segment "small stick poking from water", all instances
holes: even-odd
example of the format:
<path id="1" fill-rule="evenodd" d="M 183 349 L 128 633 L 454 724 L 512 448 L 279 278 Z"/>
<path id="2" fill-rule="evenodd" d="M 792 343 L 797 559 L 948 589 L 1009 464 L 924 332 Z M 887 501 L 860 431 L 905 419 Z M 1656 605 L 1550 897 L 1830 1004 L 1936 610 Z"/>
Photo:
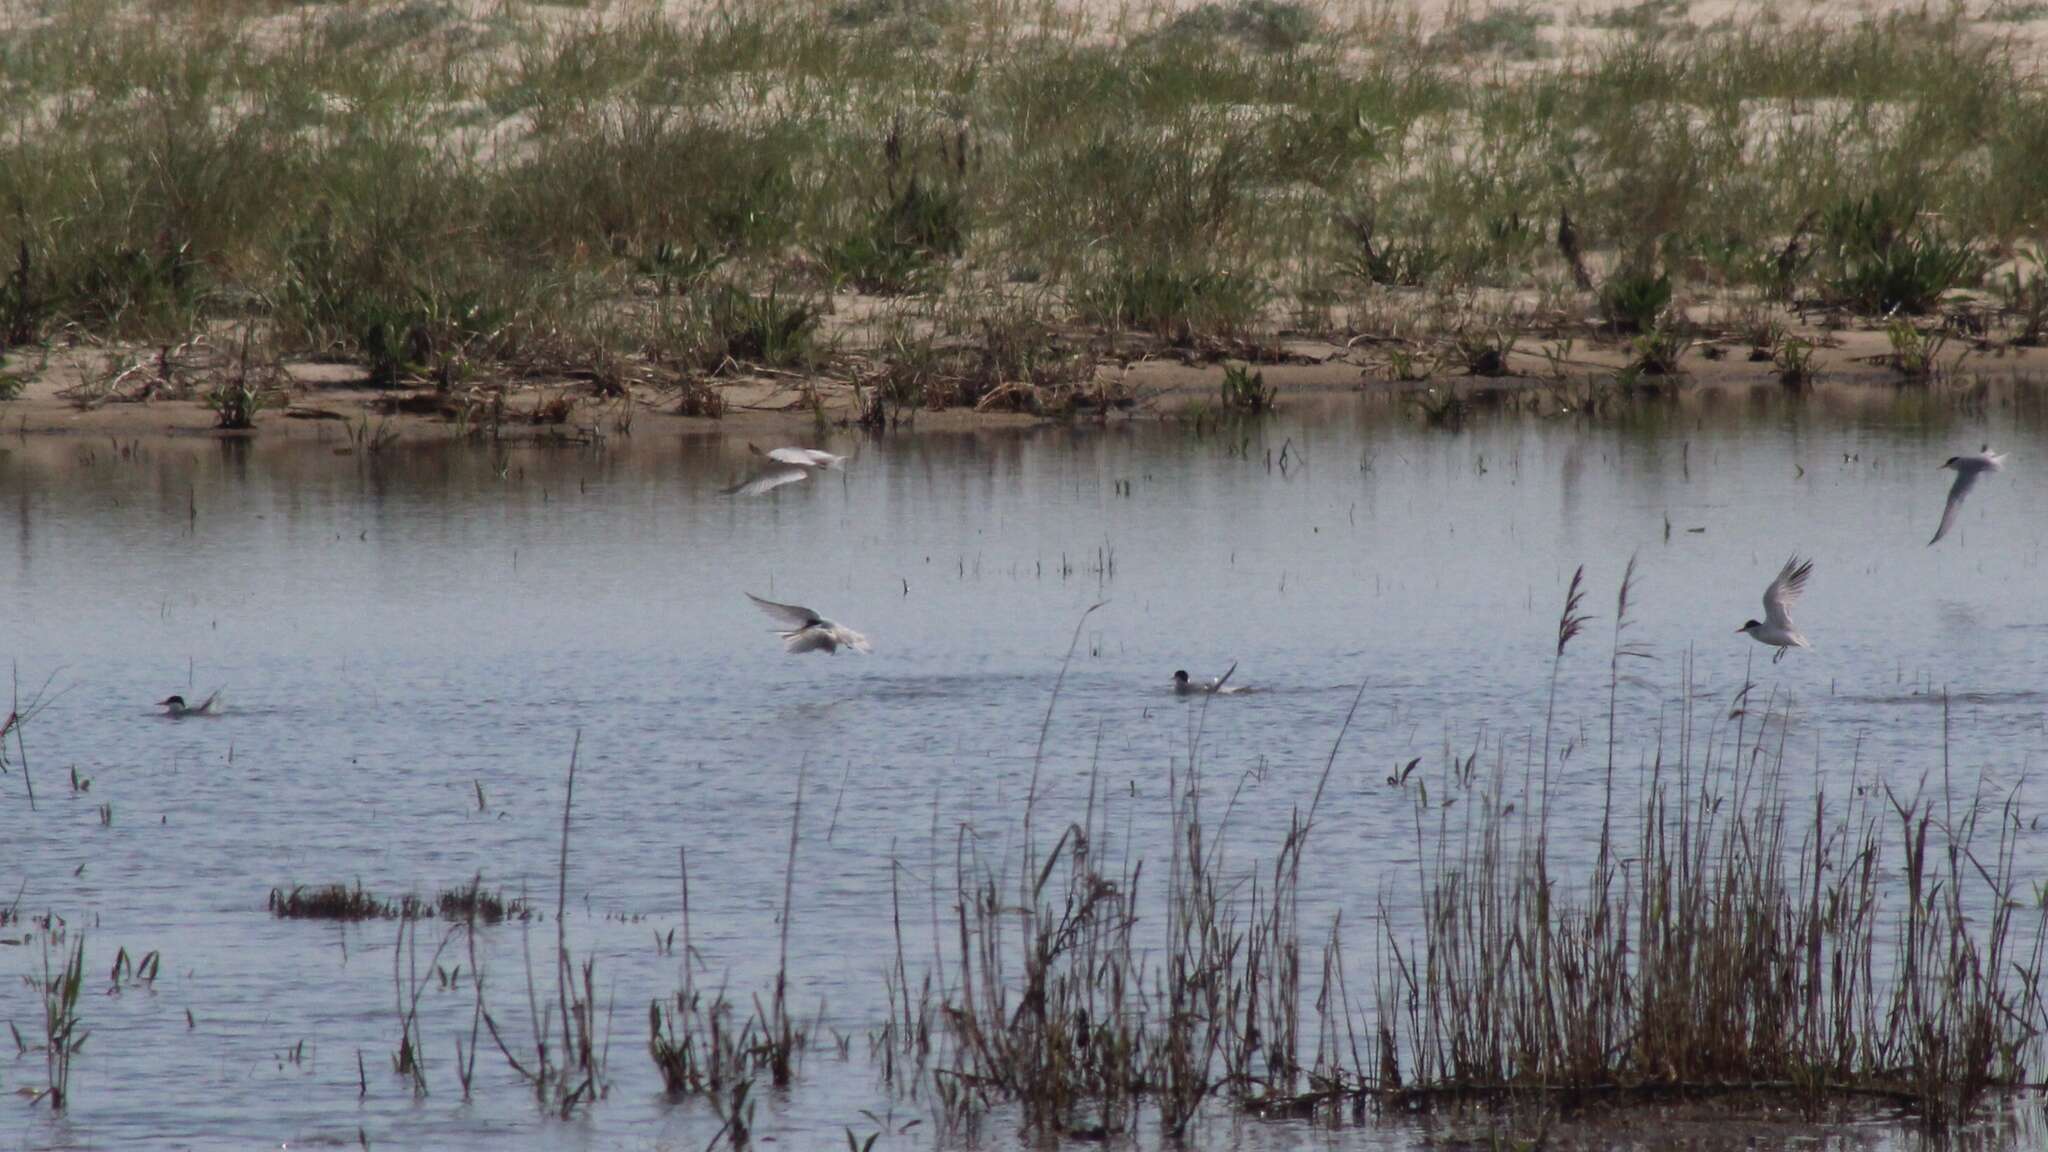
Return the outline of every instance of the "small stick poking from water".
<path id="1" fill-rule="evenodd" d="M 851 763 L 849 758 L 842 776 L 842 784 L 837 796 L 828 829 L 827 841 L 828 845 L 832 843 L 838 817 L 851 771 Z"/>

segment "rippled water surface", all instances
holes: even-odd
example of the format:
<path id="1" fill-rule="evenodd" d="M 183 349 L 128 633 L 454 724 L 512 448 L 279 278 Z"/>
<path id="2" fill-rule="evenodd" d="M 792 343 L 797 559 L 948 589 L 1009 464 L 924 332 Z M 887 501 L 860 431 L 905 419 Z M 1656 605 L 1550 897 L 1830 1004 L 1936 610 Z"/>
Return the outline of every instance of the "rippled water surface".
<path id="1" fill-rule="evenodd" d="M 750 997 L 772 977 L 792 802 L 805 781 L 789 940 L 793 999 L 824 1026 L 792 1092 L 762 1097 L 756 1131 L 789 1148 L 844 1146 L 843 1130 L 892 1126 L 879 1148 L 930 1147 L 924 1107 L 883 1090 L 864 1038 L 884 1018 L 892 856 L 899 861 L 911 955 L 929 956 L 933 880 L 949 905 L 953 853 L 966 842 L 993 868 L 1014 857 L 1040 723 L 1077 622 L 1092 603 L 1051 725 L 1037 799 L 1041 832 L 1079 817 L 1094 779 L 1120 854 L 1164 856 L 1169 771 L 1186 762 L 1195 715 L 1167 686 L 1176 667 L 1256 688 L 1208 708 L 1199 742 L 1209 775 L 1237 793 L 1228 835 L 1240 866 L 1270 859 L 1295 807 L 1307 803 L 1360 681 L 1365 700 L 1337 755 L 1306 869 L 1303 922 L 1313 953 L 1339 914 L 1356 989 L 1370 987 L 1379 912 L 1414 910 L 1417 783 L 1445 792 L 1444 749 L 1518 766 L 1541 729 L 1558 610 L 1575 566 L 1584 564 L 1595 622 L 1563 662 L 1555 740 L 1566 754 L 1552 825 L 1581 854 L 1598 815 L 1614 590 L 1632 553 L 1639 563 L 1630 640 L 1651 652 L 1620 691 L 1618 760 L 1632 770 L 1672 736 L 1683 665 L 1719 713 L 1748 675 L 1792 710 L 1785 737 L 1795 794 L 1840 800 L 1862 782 L 2041 799 L 2028 774 L 2048 745 L 2048 581 L 2041 580 L 2048 449 L 2038 418 L 1867 399 L 1690 406 L 1606 426 L 1505 416 L 1446 433 L 1374 404 L 1302 400 L 1259 429 L 1201 435 L 1182 424 L 823 439 L 849 466 L 753 500 L 719 494 L 749 466 L 743 441 L 614 439 L 606 447 L 414 447 L 365 456 L 307 444 L 10 440 L 0 444 L 0 641 L 26 699 L 48 681 L 49 702 L 23 732 L 36 809 L 14 748 L 0 786 L 0 888 L 18 888 L 22 919 L 0 930 L 0 1014 L 39 1036 L 40 939 L 28 917 L 52 911 L 87 939 L 86 1044 L 65 1117 L 10 1096 L 0 1146 L 705 1147 L 720 1123 L 701 1103 L 668 1104 L 645 1050 L 647 1003 L 676 989 L 680 960 L 655 944 L 680 922 L 679 848 L 689 850 L 692 928 L 706 979 Z M 355 881 L 378 893 L 435 892 L 473 877 L 536 897 L 535 955 L 552 949 L 563 779 L 580 732 L 565 927 L 613 1012 L 609 1098 L 571 1122 L 544 1119 L 488 1041 L 466 1104 L 453 1065 L 471 1025 L 471 992 L 426 977 L 420 1008 L 429 1096 L 395 1076 L 394 923 L 344 927 L 271 918 L 273 887 Z M 1816 647 L 1778 663 L 1736 630 L 1794 549 L 1817 561 L 1799 620 Z M 808 604 L 872 637 L 873 655 L 786 657 L 742 591 Z M 1393 1124 L 1340 1131 L 1216 1120 L 1205 1132 L 1220 1147 L 1409 1146 L 1425 1134 Z M 1988 439 L 2012 454 L 1940 547 L 1927 548 L 1949 477 L 1937 464 Z M 520 928 L 479 933 L 501 1026 L 528 1036 Z M 162 720 L 151 702 L 221 688 L 229 707 L 219 719 Z M 108 990 L 122 948 L 163 957 L 154 989 Z M 42 1083 L 40 1055 L 0 1063 L 6 1091 Z M 2028 832 L 2019 871 L 2048 878 L 2042 842 Z M 1388 771 L 1420 755 L 1416 782 L 1390 789 Z M 998 1115 L 981 1140 L 1001 1148 L 1016 1128 Z M 442 928 L 420 932 L 422 973 Z"/>

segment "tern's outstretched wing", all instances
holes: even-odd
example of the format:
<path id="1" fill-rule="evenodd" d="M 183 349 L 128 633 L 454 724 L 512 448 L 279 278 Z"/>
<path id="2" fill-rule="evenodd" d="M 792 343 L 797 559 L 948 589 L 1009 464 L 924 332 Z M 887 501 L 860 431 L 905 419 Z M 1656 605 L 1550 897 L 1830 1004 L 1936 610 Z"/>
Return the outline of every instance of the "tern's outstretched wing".
<path id="1" fill-rule="evenodd" d="M 1929 542 L 1929 546 L 1935 544 L 1950 531 L 1968 494 L 1975 486 L 1978 479 L 1986 469 L 1982 467 L 1972 468 L 1959 466 L 1949 492 L 1942 517 L 1936 533 Z"/>
<path id="2" fill-rule="evenodd" d="M 1216 679 L 1209 687 L 1210 692 L 1220 692 L 1236 669 L 1237 663 L 1233 662 L 1223 675 Z"/>
<path id="3" fill-rule="evenodd" d="M 823 622 L 815 612 L 805 607 L 769 601 L 748 593 L 748 598 L 766 614 L 790 630 L 801 630 Z"/>
<path id="4" fill-rule="evenodd" d="M 1789 631 L 1794 630 L 1788 609 L 1801 597 L 1812 568 L 1811 560 L 1802 561 L 1794 554 L 1765 591 L 1763 598 L 1767 624 Z"/>

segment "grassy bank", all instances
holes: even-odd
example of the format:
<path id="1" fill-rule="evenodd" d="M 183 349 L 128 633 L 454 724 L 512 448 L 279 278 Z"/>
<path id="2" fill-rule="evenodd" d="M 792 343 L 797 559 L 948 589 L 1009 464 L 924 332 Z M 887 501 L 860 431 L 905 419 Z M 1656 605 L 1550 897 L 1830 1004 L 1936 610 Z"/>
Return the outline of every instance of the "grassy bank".
<path id="1" fill-rule="evenodd" d="M 1630 343 L 1701 327 L 1772 334 L 1797 323 L 1791 307 L 1853 317 L 1955 312 L 1957 289 L 1984 289 L 1961 322 L 1978 336 L 2040 337 L 2048 300 L 2032 252 L 2048 236 L 2048 100 L 2001 26 L 1924 12 L 1842 26 L 1768 17 L 1715 28 L 1666 3 L 1582 19 L 1568 37 L 1528 9 L 1456 14 L 1434 25 L 1396 9 L 1326 10 L 1281 0 L 1228 0 L 1167 17 L 1090 18 L 1002 0 L 788 0 L 707 8 L 686 17 L 631 5 L 90 3 L 17 10 L 0 38 L 0 338 L 25 373 L 45 348 L 78 340 L 166 352 L 207 333 L 217 346 L 253 345 L 256 361 L 339 358 L 376 384 L 459 393 L 545 379 L 609 396 L 634 388 L 715 415 L 704 383 L 742 373 L 817 374 L 861 384 L 870 407 L 1099 404 L 1095 364 L 1136 344 L 1272 354 L 1281 330 L 1372 336 L 1571 331 Z M 80 382 L 80 398 L 217 391 L 229 412 L 248 414 L 248 348 L 233 388 L 164 370 Z"/>

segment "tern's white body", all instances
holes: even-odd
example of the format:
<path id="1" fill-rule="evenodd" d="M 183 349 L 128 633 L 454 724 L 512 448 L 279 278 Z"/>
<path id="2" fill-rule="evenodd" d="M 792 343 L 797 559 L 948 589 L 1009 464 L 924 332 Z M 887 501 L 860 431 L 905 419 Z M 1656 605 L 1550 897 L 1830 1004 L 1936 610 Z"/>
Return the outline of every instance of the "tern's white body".
<path id="1" fill-rule="evenodd" d="M 748 592 L 748 598 L 765 613 L 786 627 L 777 631 L 783 638 L 787 653 L 796 654 L 818 651 L 833 653 L 842 645 L 863 654 L 872 651 L 869 642 L 862 634 L 824 618 L 808 608 L 765 600 Z"/>
<path id="2" fill-rule="evenodd" d="M 1226 686 L 1237 665 L 1233 663 L 1222 676 L 1208 680 L 1192 680 L 1184 670 L 1177 670 L 1174 674 L 1172 680 L 1176 695 L 1210 694 L 1234 694 L 1239 689 Z"/>
<path id="3" fill-rule="evenodd" d="M 792 447 L 782 447 L 764 451 L 750 444 L 749 448 L 755 453 L 777 463 L 809 468 L 837 468 L 843 464 L 846 457 L 825 452 L 821 450 Z"/>
<path id="4" fill-rule="evenodd" d="M 1801 596 L 1812 568 L 1812 561 L 1801 561 L 1796 555 L 1791 557 L 1763 594 L 1765 617 L 1764 621 L 1750 620 L 1740 629 L 1758 642 L 1778 649 L 1772 658 L 1775 664 L 1791 648 L 1811 648 L 1810 644 L 1794 623 L 1789 609 Z"/>
<path id="5" fill-rule="evenodd" d="M 1949 492 L 1940 524 L 1929 545 L 1939 542 L 1951 529 L 1966 497 L 1984 474 L 2002 470 L 2003 454 L 1992 453 L 1987 444 L 1979 454 L 1952 457 L 1940 467 L 1954 470 L 1956 475 Z"/>

